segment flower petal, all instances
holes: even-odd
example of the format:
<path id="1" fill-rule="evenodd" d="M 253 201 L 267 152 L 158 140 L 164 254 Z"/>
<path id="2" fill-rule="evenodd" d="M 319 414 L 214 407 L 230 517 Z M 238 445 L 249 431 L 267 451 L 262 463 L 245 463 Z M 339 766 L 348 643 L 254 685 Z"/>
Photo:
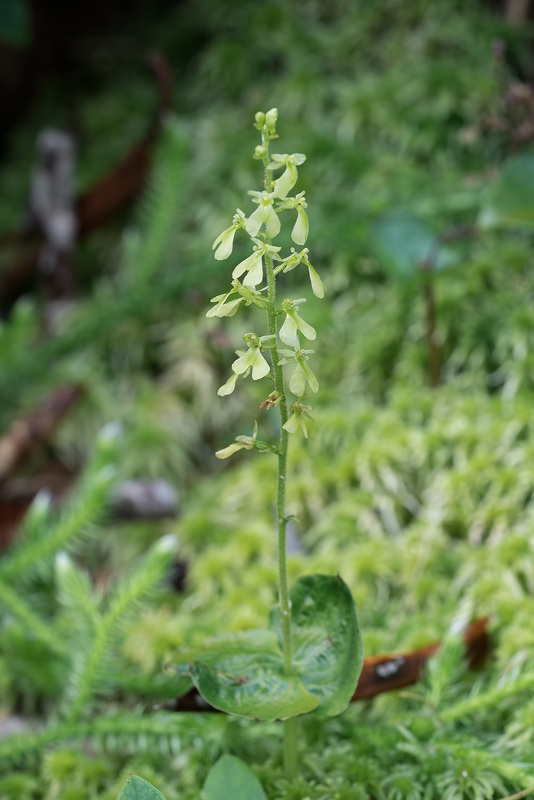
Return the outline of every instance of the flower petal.
<path id="1" fill-rule="evenodd" d="M 309 221 L 306 212 L 301 208 L 297 208 L 297 219 L 291 233 L 291 237 L 294 242 L 301 245 L 305 244 L 309 231 Z"/>
<path id="2" fill-rule="evenodd" d="M 234 280 L 239 278 L 245 271 L 255 268 L 255 262 L 259 259 L 261 264 L 261 253 L 255 251 L 253 253 L 238 264 L 237 264 L 232 273 L 232 277 Z"/>
<path id="3" fill-rule="evenodd" d="M 294 310 L 293 314 L 296 324 L 301 333 L 309 340 L 314 340 L 316 337 L 316 332 L 314 328 L 310 325 Z"/>
<path id="4" fill-rule="evenodd" d="M 272 160 L 268 165 L 268 169 L 278 169 L 285 165 L 286 159 L 288 158 L 288 154 L 274 154 L 271 156 Z"/>
<path id="5" fill-rule="evenodd" d="M 253 352 L 250 348 L 247 352 L 242 355 L 231 364 L 233 372 L 239 375 L 245 373 L 249 369 L 253 362 Z"/>
<path id="6" fill-rule="evenodd" d="M 290 416 L 286 422 L 282 427 L 290 433 L 294 433 L 298 430 L 300 423 L 298 414 L 294 411 Z"/>
<path id="7" fill-rule="evenodd" d="M 262 281 L 263 277 L 263 263 L 261 253 L 260 251 L 255 259 L 251 264 L 243 281 L 243 285 L 251 287 L 254 287 Z"/>
<path id="8" fill-rule="evenodd" d="M 308 268 L 310 280 L 313 292 L 315 296 L 319 298 L 323 298 L 325 293 L 325 286 L 318 274 L 316 270 L 308 263 Z"/>
<path id="9" fill-rule="evenodd" d="M 210 302 L 216 303 L 205 315 L 209 318 L 219 316 L 219 312 L 222 306 L 225 302 L 232 292 L 232 289 L 228 292 L 217 296 L 212 298 Z"/>
<path id="10" fill-rule="evenodd" d="M 252 380 L 258 380 L 264 377 L 270 373 L 270 367 L 268 363 L 262 354 L 258 347 L 253 353 L 252 368 Z"/>
<path id="11" fill-rule="evenodd" d="M 281 224 L 279 219 L 271 203 L 265 207 L 265 219 L 267 230 L 268 235 L 271 237 L 275 237 L 279 232 L 281 228 Z"/>
<path id="12" fill-rule="evenodd" d="M 261 203 L 258 207 L 248 219 L 245 225 L 245 229 L 250 236 L 256 236 L 260 229 L 265 219 L 265 210 Z"/>
<path id="13" fill-rule="evenodd" d="M 291 415 L 287 421 L 282 427 L 290 433 L 296 433 L 300 427 L 305 438 L 308 438 L 308 434 L 307 429 L 306 422 L 302 414 L 296 411 L 291 414 Z"/>
<path id="14" fill-rule="evenodd" d="M 289 363 L 289 361 L 294 360 L 295 360 L 296 356 L 295 352 L 290 350 L 283 349 L 279 349 L 279 355 L 283 356 L 283 360 L 279 361 L 279 364 L 285 363 Z"/>
<path id="15" fill-rule="evenodd" d="M 307 381 L 310 387 L 311 391 L 315 393 L 318 391 L 319 385 L 317 379 L 315 375 L 307 363 L 303 363 L 303 368 L 305 375 Z"/>
<path id="16" fill-rule="evenodd" d="M 284 322 L 279 331 L 279 337 L 284 343 L 297 349 L 299 348 L 300 344 L 298 337 L 297 330 L 298 330 L 296 321 L 288 313 Z"/>
<path id="17" fill-rule="evenodd" d="M 231 444 L 225 448 L 215 452 L 215 456 L 220 459 L 225 459 L 229 457 L 238 451 L 244 448 L 244 445 L 238 442 Z"/>
<path id="18" fill-rule="evenodd" d="M 230 394 L 234 391 L 237 378 L 237 374 L 232 374 L 228 380 L 224 385 L 219 388 L 217 394 L 220 396 L 225 396 Z"/>
<path id="19" fill-rule="evenodd" d="M 229 302 L 221 305 L 218 309 L 217 313 L 211 316 L 224 317 L 232 317 L 236 312 L 240 304 L 244 301 L 244 297 L 240 297 Z M 209 316 L 209 311 L 208 313 L 206 316 Z"/>
<path id="20" fill-rule="evenodd" d="M 289 387 L 292 393 L 299 397 L 303 395 L 305 391 L 306 377 L 303 366 L 299 363 L 298 363 L 292 376 L 289 382 Z"/>
<path id="21" fill-rule="evenodd" d="M 217 249 L 214 255 L 216 260 L 224 260 L 229 257 L 233 249 L 233 243 L 236 230 L 236 226 L 232 226 L 224 231 L 215 241 L 211 249 Z"/>
<path id="22" fill-rule="evenodd" d="M 284 172 L 275 182 L 274 187 L 273 196 L 282 199 L 286 197 L 296 183 L 298 178 L 298 173 L 295 165 L 288 163 Z"/>

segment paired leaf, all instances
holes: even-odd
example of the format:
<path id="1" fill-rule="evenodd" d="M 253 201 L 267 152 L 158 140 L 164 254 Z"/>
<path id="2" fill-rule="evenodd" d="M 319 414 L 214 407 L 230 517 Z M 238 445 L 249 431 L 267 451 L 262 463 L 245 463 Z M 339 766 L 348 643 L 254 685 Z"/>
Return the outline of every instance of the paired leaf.
<path id="1" fill-rule="evenodd" d="M 526 154 L 511 158 L 505 163 L 498 180 L 493 187 L 487 204 L 480 215 L 479 222 L 484 227 L 500 226 L 505 227 L 516 227 L 532 229 L 534 225 L 534 155 Z"/>
<path id="2" fill-rule="evenodd" d="M 363 650 L 356 606 L 349 588 L 339 576 L 311 575 L 301 578 L 290 592 L 292 612 L 293 664 L 309 692 L 321 700 L 317 712 L 328 717 L 339 714 L 347 707 L 354 692 L 363 666 Z M 276 608 L 272 613 L 271 624 L 276 629 L 281 643 L 280 613 Z"/>
<path id="3" fill-rule="evenodd" d="M 371 241 L 377 256 L 388 275 L 395 280 L 406 282 L 415 278 L 420 274 L 422 265 L 427 264 L 433 271 L 442 269 L 454 263 L 451 253 L 440 245 L 437 238 L 429 226 L 422 219 L 407 211 L 397 210 L 386 213 L 374 222 L 371 229 Z"/>
<path id="4" fill-rule="evenodd" d="M 252 771 L 244 762 L 232 755 L 223 755 L 211 769 L 204 785 L 204 793 L 206 800 L 266 800 L 266 796 L 259 781 Z"/>
<path id="5" fill-rule="evenodd" d="M 127 779 L 116 800 L 165 800 L 164 796 L 154 786 L 144 779 L 134 774 L 130 774 Z"/>
<path id="6" fill-rule="evenodd" d="M 317 709 L 324 715 L 336 715 L 346 708 L 354 691 L 362 668 L 363 656 L 360 632 L 355 604 L 349 589 L 339 576 L 312 575 L 301 578 L 291 592 L 294 675 L 285 675 L 279 610 L 272 611 L 271 620 L 272 630 L 255 630 L 217 638 L 199 648 L 182 654 L 183 662 L 174 668 L 182 674 L 189 674 L 200 693 L 212 706 L 228 713 L 264 720 L 285 719 Z"/>
<path id="7" fill-rule="evenodd" d="M 237 634 L 224 636 L 205 643 L 201 648 L 183 654 L 185 663 L 174 667 L 179 672 L 189 672 L 197 689 L 210 705 L 228 713 L 263 720 L 284 719 L 313 710 L 318 704 L 318 699 L 309 693 L 297 675 L 289 676 L 284 675 L 283 657 L 274 631 L 252 630 Z"/>

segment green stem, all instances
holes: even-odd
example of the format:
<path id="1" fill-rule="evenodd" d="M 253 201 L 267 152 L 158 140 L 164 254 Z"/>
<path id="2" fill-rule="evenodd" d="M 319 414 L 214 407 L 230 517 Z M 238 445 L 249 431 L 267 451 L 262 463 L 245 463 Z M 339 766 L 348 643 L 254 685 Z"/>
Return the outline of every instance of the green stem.
<path id="1" fill-rule="evenodd" d="M 291 781 L 297 777 L 298 769 L 298 732 L 299 718 L 295 716 L 288 719 L 284 722 L 284 763 L 286 778 Z"/>
<path id="2" fill-rule="evenodd" d="M 287 422 L 288 414 L 282 368 L 279 364 L 280 357 L 278 352 L 277 339 L 276 281 L 272 258 L 267 253 L 265 258 L 268 288 L 268 321 L 269 335 L 274 336 L 272 349 L 271 349 L 275 390 L 280 398 L 279 406 L 281 427 L 278 454 L 277 503 L 279 594 L 283 642 L 284 668 L 287 675 L 292 673 L 291 617 L 288 586 L 286 544 L 286 526 L 287 522 L 285 505 L 286 491 L 286 480 L 289 436 L 283 425 Z M 268 166 L 270 162 L 268 147 L 269 139 L 262 132 L 262 143 L 265 148 L 264 164 L 265 170 L 265 191 L 272 192 L 272 172 Z M 268 245 L 272 242 L 266 231 L 265 240 Z"/>
<path id="3" fill-rule="evenodd" d="M 276 280 L 272 258 L 267 253 L 265 258 L 268 289 L 268 322 L 269 334 L 275 337 L 273 346 L 271 350 L 275 390 L 280 398 L 279 406 L 281 428 L 278 452 L 277 501 L 278 561 L 279 600 L 285 675 L 290 675 L 292 671 L 291 611 L 289 598 L 286 543 L 286 527 L 287 523 L 286 506 L 287 467 L 289 434 L 283 427 L 289 417 L 282 368 L 279 364 L 280 359 L 278 351 L 277 338 Z M 298 757 L 297 750 L 298 728 L 298 719 L 294 717 L 284 721 L 284 754 L 286 777 L 296 778 Z M 265 191 L 272 192 L 272 172 L 269 168 L 269 137 L 262 131 L 262 143 L 265 148 L 265 155 L 263 159 L 265 171 Z M 269 235 L 265 231 L 265 240 L 268 245 L 271 241 Z"/>

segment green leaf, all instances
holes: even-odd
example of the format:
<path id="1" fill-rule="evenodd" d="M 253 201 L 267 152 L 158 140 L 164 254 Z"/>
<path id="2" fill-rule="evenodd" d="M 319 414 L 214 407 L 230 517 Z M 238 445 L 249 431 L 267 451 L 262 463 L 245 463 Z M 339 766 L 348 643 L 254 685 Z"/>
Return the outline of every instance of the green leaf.
<path id="1" fill-rule="evenodd" d="M 480 214 L 479 223 L 484 227 L 491 227 L 495 226 L 533 228 L 534 224 L 534 155 L 526 154 L 511 158 L 504 164 L 499 178 L 491 191 L 487 205 Z"/>
<path id="2" fill-rule="evenodd" d="M 210 771 L 204 785 L 204 792 L 206 800 L 266 800 L 266 796 L 260 782 L 249 767 L 242 760 L 230 755 L 223 755 Z"/>
<path id="3" fill-rule="evenodd" d="M 309 693 L 297 675 L 289 676 L 284 675 L 283 657 L 274 631 L 252 630 L 241 633 L 219 637 L 206 643 L 197 649 L 181 654 L 184 663 L 174 667 L 181 673 L 188 672 L 200 693 L 212 706 L 228 713 L 261 720 L 271 720 L 284 719 L 311 711 L 318 706 L 318 699 Z"/>
<path id="4" fill-rule="evenodd" d="M 291 591 L 294 676 L 287 676 L 284 672 L 279 609 L 272 610 L 270 631 L 258 630 L 218 638 L 204 644 L 201 648 L 182 653 L 183 663 L 175 667 L 178 672 L 190 674 L 198 690 L 211 705 L 229 713 L 265 720 L 285 719 L 317 709 L 324 716 L 340 714 L 348 705 L 356 687 L 363 663 L 363 652 L 356 607 L 349 589 L 339 576 L 314 575 L 301 578 Z"/>
<path id="5" fill-rule="evenodd" d="M 426 263 L 434 270 L 441 270 L 454 262 L 449 251 L 440 246 L 437 238 L 429 226 L 421 219 L 408 211 L 396 210 L 386 213 L 374 222 L 371 229 L 371 243 L 381 264 L 390 277 L 399 281 L 407 282 L 421 274 L 421 266 Z"/>
<path id="6" fill-rule="evenodd" d="M 290 592 L 292 612 L 293 664 L 302 681 L 310 693 L 319 698 L 318 713 L 327 716 L 339 714 L 347 707 L 355 690 L 363 664 L 363 650 L 356 606 L 351 593 L 344 581 L 339 576 L 311 575 L 300 579 Z M 280 615 L 278 609 L 274 609 L 272 615 L 272 625 L 276 630 L 281 641 Z"/>
<path id="7" fill-rule="evenodd" d="M 116 800 L 165 800 L 164 796 L 152 785 L 144 779 L 134 774 L 130 774 L 127 779 Z"/>

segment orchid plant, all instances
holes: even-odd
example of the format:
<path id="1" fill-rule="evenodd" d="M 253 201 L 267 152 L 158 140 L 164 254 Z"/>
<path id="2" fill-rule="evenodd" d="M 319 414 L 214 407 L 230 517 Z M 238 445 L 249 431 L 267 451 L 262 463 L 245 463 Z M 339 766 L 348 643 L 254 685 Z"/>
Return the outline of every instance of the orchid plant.
<path id="1" fill-rule="evenodd" d="M 289 196 L 298 180 L 298 168 L 307 160 L 304 154 L 270 154 L 270 145 L 277 137 L 277 109 L 255 114 L 255 125 L 262 138 L 252 157 L 264 164 L 264 190 L 248 192 L 257 208 L 249 215 L 237 208 L 231 224 L 214 240 L 215 258 L 222 261 L 231 257 L 236 233 L 243 233 L 250 238 L 251 253 L 233 268 L 230 289 L 214 298 L 207 317 L 232 317 L 243 306 L 255 306 L 264 315 L 266 330 L 244 334 L 245 348 L 237 349 L 230 376 L 217 392 L 221 397 L 232 393 L 240 377 L 269 384 L 260 411 L 279 413 L 281 433 L 277 442 L 269 443 L 258 438 L 258 420 L 254 422 L 253 435 L 239 435 L 234 442 L 215 454 L 223 460 L 243 449 L 274 453 L 278 462 L 277 491 L 278 575 L 279 603 L 271 614 L 269 628 L 221 636 L 183 654 L 175 670 L 190 676 L 200 693 L 212 706 L 231 714 L 262 720 L 284 720 L 286 773 L 290 778 L 297 773 L 298 716 L 313 711 L 327 716 L 341 713 L 349 704 L 361 671 L 363 655 L 356 607 L 351 592 L 339 576 L 305 575 L 289 592 L 286 547 L 286 497 L 289 438 L 300 431 L 307 437 L 307 421 L 312 418 L 306 395 L 318 392 L 319 383 L 308 361 L 315 351 L 302 346 L 305 340 L 314 342 L 317 332 L 300 314 L 305 298 L 277 300 L 283 275 L 301 266 L 307 270 L 314 295 L 323 299 L 326 287 L 311 263 L 306 245 L 309 229 L 304 192 Z M 286 211 L 293 212 L 291 240 L 302 249 L 283 255 L 281 247 L 273 243 L 280 232 Z M 276 180 L 273 173 L 283 170 Z"/>

